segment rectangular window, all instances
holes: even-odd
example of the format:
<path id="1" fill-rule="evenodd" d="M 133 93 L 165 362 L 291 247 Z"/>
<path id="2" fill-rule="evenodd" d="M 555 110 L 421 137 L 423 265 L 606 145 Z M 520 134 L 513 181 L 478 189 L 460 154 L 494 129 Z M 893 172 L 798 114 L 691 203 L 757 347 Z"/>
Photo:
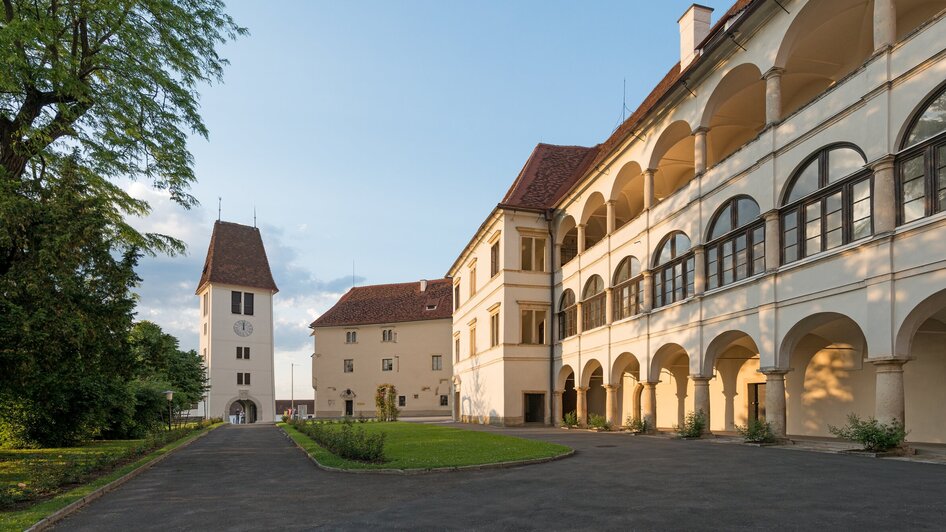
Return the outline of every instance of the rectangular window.
<path id="1" fill-rule="evenodd" d="M 346 343 L 349 344 L 357 343 L 357 332 L 355 331 L 347 331 L 346 334 Z"/>
<path id="2" fill-rule="evenodd" d="M 498 311 L 490 315 L 490 346 L 493 347 L 499 345 L 499 332 L 500 322 L 499 315 Z"/>
<path id="3" fill-rule="evenodd" d="M 239 372 L 237 375 L 237 385 L 244 386 L 248 386 L 251 384 L 250 380 L 250 373 L 246 373 Z"/>
<path id="4" fill-rule="evenodd" d="M 461 342 L 459 335 L 458 334 L 455 338 L 455 347 L 454 345 L 455 351 L 455 361 L 459 362 L 460 358 L 460 354 Z"/>
<path id="5" fill-rule="evenodd" d="M 231 312 L 234 314 L 242 314 L 242 292 L 236 291 L 231 291 Z"/>
<path id="6" fill-rule="evenodd" d="M 401 407 L 405 407 L 406 405 L 406 396 L 401 395 L 401 396 L 398 397 L 398 406 Z"/>
<path id="7" fill-rule="evenodd" d="M 396 333 L 391 329 L 384 329 L 382 332 L 382 342 L 396 342 Z"/>
<path id="8" fill-rule="evenodd" d="M 852 188 L 852 240 L 856 240 L 872 235 L 872 229 L 871 182 L 868 178 L 854 184 Z"/>
<path id="9" fill-rule="evenodd" d="M 244 292 L 243 314 L 248 315 L 254 315 L 254 293 Z"/>
<path id="10" fill-rule="evenodd" d="M 248 386 L 251 384 L 250 380 L 251 374 L 249 373 L 244 373 L 244 385 Z"/>
<path id="11" fill-rule="evenodd" d="M 805 206 L 805 256 L 809 256 L 822 251 L 822 218 L 821 201 Z"/>
<path id="12" fill-rule="evenodd" d="M 353 371 L 353 359 L 344 359 L 343 364 L 343 369 L 344 373 L 352 373 Z"/>
<path id="13" fill-rule="evenodd" d="M 719 286 L 718 277 L 719 273 L 718 271 L 719 263 L 717 259 L 717 247 L 711 247 L 707 249 L 707 269 L 706 273 L 707 277 L 707 289 L 711 290 Z"/>
<path id="14" fill-rule="evenodd" d="M 490 251 L 491 263 L 490 272 L 491 278 L 499 273 L 499 242 L 495 242 L 491 247 Z"/>
<path id="15" fill-rule="evenodd" d="M 382 371 L 392 371 L 393 369 L 393 359 L 391 358 L 385 358 L 383 359 L 382 360 Z"/>
<path id="16" fill-rule="evenodd" d="M 783 251 L 784 255 L 783 259 L 784 263 L 789 263 L 793 262 L 799 258 L 798 239 L 798 211 L 793 210 L 787 213 L 783 216 L 782 223 Z"/>
<path id="17" fill-rule="evenodd" d="M 470 337 L 469 344 L 469 348 L 470 356 L 476 355 L 476 327 L 472 326 L 469 330 Z"/>
<path id="18" fill-rule="evenodd" d="M 243 374 L 242 372 L 238 372 L 237 375 L 237 385 L 243 385 Z"/>
<path id="19" fill-rule="evenodd" d="M 202 299 L 203 305 L 203 314 L 205 317 L 208 313 L 209 299 L 209 292 L 205 292 L 203 295 Z"/>
<path id="20" fill-rule="evenodd" d="M 243 359 L 243 347 L 238 346 L 237 348 L 236 346 L 236 358 L 239 359 Z"/>
<path id="21" fill-rule="evenodd" d="M 454 310 L 458 309 L 460 305 L 460 285 L 459 280 L 454 286 Z"/>
<path id="22" fill-rule="evenodd" d="M 903 222 L 907 223 L 923 217 L 926 209 L 925 174 L 925 157 L 922 153 L 905 161 L 901 166 L 900 176 L 901 180 L 902 212 Z"/>
<path id="23" fill-rule="evenodd" d="M 431 359 L 432 361 L 432 371 L 442 371 L 442 355 L 432 355 Z"/>
<path id="24" fill-rule="evenodd" d="M 843 232 L 842 207 L 842 191 L 839 191 L 826 197 L 824 201 L 825 219 L 825 250 L 832 249 L 840 246 L 844 243 Z"/>
<path id="25" fill-rule="evenodd" d="M 752 231 L 752 258 L 753 262 L 752 269 L 752 274 L 758 274 L 765 271 L 765 237 L 764 239 L 765 230 L 765 226 L 760 226 Z"/>
<path id="26" fill-rule="evenodd" d="M 545 310 L 536 310 L 530 309 L 521 311 L 521 344 L 527 344 L 540 345 L 546 343 L 546 318 L 547 314 Z"/>
<path id="27" fill-rule="evenodd" d="M 470 268 L 469 273 L 469 295 L 471 298 L 475 295 L 477 287 L 476 286 L 476 266 Z"/>
<path id="28" fill-rule="evenodd" d="M 521 237 L 521 269 L 524 271 L 534 271 L 541 272 L 545 271 L 545 239 L 536 237 Z"/>
<path id="29" fill-rule="evenodd" d="M 446 395 L 440 395 L 440 406 L 448 406 L 448 396 Z"/>

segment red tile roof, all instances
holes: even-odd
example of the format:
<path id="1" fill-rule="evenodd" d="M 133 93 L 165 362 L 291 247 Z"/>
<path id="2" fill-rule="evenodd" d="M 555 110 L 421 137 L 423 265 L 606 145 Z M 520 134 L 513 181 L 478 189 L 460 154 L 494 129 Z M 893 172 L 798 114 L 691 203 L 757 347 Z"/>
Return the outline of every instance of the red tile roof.
<path id="1" fill-rule="evenodd" d="M 421 291 L 420 282 L 403 283 L 354 287 L 341 297 L 335 305 L 310 324 L 311 328 L 393 323 L 452 318 L 452 280 L 448 278 L 434 280 L 429 280 L 425 291 Z"/>
<path id="2" fill-rule="evenodd" d="M 200 281 L 197 288 L 197 293 L 208 283 L 219 283 L 271 290 L 275 293 L 278 289 L 273 279 L 260 232 L 257 228 L 219 220 L 215 223 Z"/>
<path id="3" fill-rule="evenodd" d="M 501 206 L 541 209 L 551 208 L 572 187 L 588 168 L 598 151 L 597 147 L 561 146 L 540 143 L 535 148 L 514 182 L 500 203 Z"/>

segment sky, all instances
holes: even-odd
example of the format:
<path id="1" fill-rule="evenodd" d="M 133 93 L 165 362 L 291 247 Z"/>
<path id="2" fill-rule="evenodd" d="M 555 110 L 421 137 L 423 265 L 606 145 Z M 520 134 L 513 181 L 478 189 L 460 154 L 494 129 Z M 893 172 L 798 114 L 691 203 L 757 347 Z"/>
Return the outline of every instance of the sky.
<path id="1" fill-rule="evenodd" d="M 198 180 L 190 190 L 201 206 L 185 211 L 143 180 L 123 184 L 134 196 L 150 201 L 152 214 L 131 222 L 140 229 L 178 237 L 189 247 L 185 256 L 144 258 L 140 265 L 138 319 L 154 321 L 179 339 L 184 349 L 197 349 L 199 338 L 198 298 L 194 295 L 221 198 L 223 220 L 252 225 L 255 213 L 279 293 L 274 302 L 276 398 L 312 398 L 309 324 L 352 286 L 442 278 L 492 208 L 502 198 L 537 143 L 593 146 L 607 137 L 679 59 L 678 19 L 692 3 L 680 0 L 566 1 L 446 1 L 439 0 L 359 1 L 228 1 L 227 10 L 250 34 L 220 48 L 221 55 L 229 60 L 223 83 L 201 88 L 201 113 L 210 133 L 209 139 L 194 135 L 189 141 Z M 714 22 L 729 8 L 731 1 L 702 1 L 714 9 Z"/>

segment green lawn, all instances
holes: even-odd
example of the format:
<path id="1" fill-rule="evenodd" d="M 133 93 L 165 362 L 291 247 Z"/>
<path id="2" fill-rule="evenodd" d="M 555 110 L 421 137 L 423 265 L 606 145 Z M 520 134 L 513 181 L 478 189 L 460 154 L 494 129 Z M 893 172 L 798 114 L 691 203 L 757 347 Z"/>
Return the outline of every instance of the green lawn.
<path id="1" fill-rule="evenodd" d="M 55 495 L 30 505 L 28 501 L 18 504 L 19 509 L 11 511 L 0 511 L 0 530 L 23 530 L 56 511 L 142 466 L 207 431 L 221 425 L 217 424 L 203 430 L 192 432 L 188 435 L 142 455 L 134 453 L 146 440 L 127 440 L 95 441 L 80 447 L 18 450 L 0 449 L 0 490 L 15 486 L 21 490 L 36 489 L 30 484 L 44 481 L 53 471 L 65 469 L 75 470 L 82 469 L 84 465 L 96 463 L 103 466 L 99 471 L 83 474 L 82 483 L 56 487 L 49 486 L 48 491 L 36 493 L 36 497 Z M 133 456 L 142 456 L 136 460 Z M 22 488 L 17 484 L 26 484 Z"/>
<path id="2" fill-rule="evenodd" d="M 571 449 L 561 445 L 486 432 L 434 425 L 400 422 L 354 424 L 370 433 L 386 432 L 385 450 L 386 462 L 381 464 L 372 464 L 342 459 L 322 448 L 308 437 L 287 424 L 279 424 L 288 434 L 322 465 L 345 469 L 426 469 L 465 466 L 554 457 L 569 453 Z"/>

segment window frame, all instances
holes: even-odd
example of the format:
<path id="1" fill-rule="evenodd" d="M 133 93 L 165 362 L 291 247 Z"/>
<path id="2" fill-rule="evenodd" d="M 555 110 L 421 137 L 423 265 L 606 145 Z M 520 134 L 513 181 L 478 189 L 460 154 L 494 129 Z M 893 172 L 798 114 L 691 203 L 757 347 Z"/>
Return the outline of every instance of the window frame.
<path id="1" fill-rule="evenodd" d="M 353 360 L 354 359 L 351 358 L 347 359 L 343 359 L 343 373 L 353 373 Z"/>
<path id="2" fill-rule="evenodd" d="M 497 275 L 498 275 L 500 268 L 500 256 L 499 241 L 491 243 L 490 252 L 490 277 L 491 279 Z"/>
<path id="3" fill-rule="evenodd" d="M 616 321 L 640 314 L 643 310 L 643 269 L 639 261 L 636 257 L 629 255 L 620 261 L 612 278 L 612 321 Z M 618 275 L 627 264 L 628 278 L 620 282 L 616 282 Z M 633 275 L 632 261 L 636 261 L 640 273 Z M 627 298 L 622 295 L 626 289 L 628 291 Z M 626 299 L 628 305 L 623 305 Z"/>
<path id="4" fill-rule="evenodd" d="M 606 306 L 607 306 L 607 291 L 603 279 L 598 275 L 593 275 L 586 283 L 583 292 L 583 298 L 581 302 L 581 310 L 582 332 L 589 331 L 603 326 L 607 324 Z M 596 278 L 600 284 L 600 291 L 590 295 L 586 295 L 592 283 Z"/>
<path id="5" fill-rule="evenodd" d="M 393 371 L 394 367 L 394 358 L 382 358 L 381 371 L 386 372 Z"/>
<path id="6" fill-rule="evenodd" d="M 495 311 L 490 313 L 490 347 L 495 347 L 499 345 L 500 327 L 500 318 L 499 311 L 498 309 Z"/>
<path id="7" fill-rule="evenodd" d="M 528 307 L 524 308 L 520 308 L 520 345 L 547 345 L 548 341 L 548 310 L 543 308 Z M 528 325 L 531 341 L 527 343 L 523 333 L 526 325 Z M 541 312 L 546 316 L 541 320 L 537 320 L 536 315 Z M 530 316 L 527 323 L 526 316 L 528 313 Z"/>
<path id="8" fill-rule="evenodd" d="M 520 235 L 520 270 L 533 272 L 544 273 L 547 271 L 546 264 L 546 253 L 548 245 L 547 237 L 528 234 Z M 526 246 L 525 244 L 526 240 L 530 240 L 529 267 L 527 268 L 525 262 Z M 541 242 L 542 253 L 537 252 L 537 242 Z M 541 268 L 537 267 L 537 263 L 540 263 Z"/>
<path id="9" fill-rule="evenodd" d="M 231 314 L 242 314 L 243 304 L 243 292 L 239 291 L 231 291 Z"/>
<path id="10" fill-rule="evenodd" d="M 654 259 L 654 267 L 652 271 L 653 279 L 653 308 L 658 309 L 687 299 L 693 296 L 695 292 L 695 253 L 690 238 L 683 231 L 672 231 L 663 237 L 655 250 Z M 677 235 L 686 238 L 689 246 L 682 254 L 676 250 Z M 665 276 L 666 272 L 671 272 L 670 283 L 671 288 L 670 293 L 672 297 L 668 301 L 664 297 L 663 290 L 667 282 Z M 662 264 L 656 264 L 667 245 L 671 245 L 671 258 Z M 678 288 L 676 270 L 678 266 L 682 267 L 682 287 L 683 293 L 681 297 L 677 297 Z"/>
<path id="11" fill-rule="evenodd" d="M 431 371 L 443 371 L 443 359 L 442 355 L 438 354 L 436 355 L 431 355 Z"/>
<path id="12" fill-rule="evenodd" d="M 941 167 L 946 167 L 946 130 L 921 142 L 911 146 L 897 154 L 895 164 L 895 192 L 897 200 L 897 218 L 896 222 L 898 226 L 915 222 L 946 211 L 946 201 L 940 202 L 938 197 L 937 182 L 937 161 Z M 905 221 L 905 211 L 903 177 L 905 163 L 919 156 L 923 158 L 923 176 L 919 178 L 923 181 L 924 201 L 924 214 L 913 220 Z M 937 153 L 941 147 L 944 151 L 944 156 L 939 160 Z M 946 177 L 944 177 L 943 185 L 946 185 Z"/>
<path id="13" fill-rule="evenodd" d="M 574 293 L 571 289 L 566 289 L 561 296 L 560 300 L 558 316 L 559 322 L 559 341 L 577 335 L 577 311 L 578 307 L 577 300 Z M 568 294 L 572 297 L 567 298 Z"/>
<path id="14" fill-rule="evenodd" d="M 711 235 L 724 210 L 728 208 L 730 217 L 730 230 L 704 245 L 705 287 L 707 291 L 719 288 L 765 273 L 766 269 L 765 260 L 765 219 L 753 197 L 745 195 L 738 195 L 727 200 L 720 205 L 711 221 L 707 234 Z M 739 217 L 738 207 L 739 200 L 751 200 L 760 212 L 758 218 L 741 226 L 738 225 Z M 746 245 L 746 274 L 742 277 L 737 276 L 738 269 L 736 265 L 736 243 L 740 237 L 745 237 Z M 724 249 L 727 244 L 731 244 L 732 280 L 724 282 L 726 269 L 723 268 Z M 755 248 L 757 244 L 762 244 L 761 257 L 755 257 Z M 712 285 L 711 280 L 714 274 L 710 264 L 716 262 L 715 270 L 716 286 Z M 761 240 L 757 243 L 755 236 L 761 229 Z M 758 272 L 756 270 L 756 263 L 760 258 L 762 262 Z M 715 251 L 715 260 L 711 260 L 711 255 Z"/>

